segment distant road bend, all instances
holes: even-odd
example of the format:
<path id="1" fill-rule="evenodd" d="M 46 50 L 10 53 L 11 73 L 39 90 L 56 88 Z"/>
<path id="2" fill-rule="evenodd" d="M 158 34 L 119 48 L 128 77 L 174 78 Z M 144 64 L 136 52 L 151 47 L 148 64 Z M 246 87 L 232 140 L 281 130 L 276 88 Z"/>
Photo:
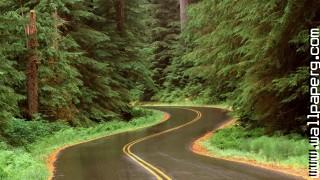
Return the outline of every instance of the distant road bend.
<path id="1" fill-rule="evenodd" d="M 54 175 L 54 180 L 151 180 L 155 179 L 160 180 L 169 180 L 173 179 L 182 180 L 255 180 L 285 180 L 302 179 L 297 177 L 266 169 L 235 162 L 201 156 L 193 153 L 189 148 L 192 142 L 206 133 L 218 127 L 229 119 L 224 110 L 204 107 L 150 107 L 151 108 L 167 112 L 172 116 L 169 120 L 155 126 L 131 132 L 127 132 L 112 136 L 102 138 L 82 144 L 70 147 L 61 152 L 56 163 L 56 171 Z"/>

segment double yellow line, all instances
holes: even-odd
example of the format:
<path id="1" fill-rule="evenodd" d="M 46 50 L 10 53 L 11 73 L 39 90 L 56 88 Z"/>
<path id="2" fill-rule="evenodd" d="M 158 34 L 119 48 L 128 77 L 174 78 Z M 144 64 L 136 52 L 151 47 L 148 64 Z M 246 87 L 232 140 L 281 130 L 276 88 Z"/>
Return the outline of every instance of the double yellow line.
<path id="1" fill-rule="evenodd" d="M 202 115 L 201 112 L 197 111 L 197 110 L 185 108 L 180 108 L 183 109 L 184 109 L 192 111 L 196 113 L 197 115 L 194 119 L 186 123 L 181 125 L 164 131 L 151 135 L 138 139 L 127 144 L 122 149 L 124 153 L 148 171 L 153 175 L 155 176 L 157 180 L 172 180 L 172 178 L 167 175 L 162 171 L 158 168 L 152 165 L 141 158 L 135 154 L 131 151 L 132 146 L 136 144 L 154 137 L 159 136 L 163 134 L 171 132 L 189 125 L 201 119 Z"/>

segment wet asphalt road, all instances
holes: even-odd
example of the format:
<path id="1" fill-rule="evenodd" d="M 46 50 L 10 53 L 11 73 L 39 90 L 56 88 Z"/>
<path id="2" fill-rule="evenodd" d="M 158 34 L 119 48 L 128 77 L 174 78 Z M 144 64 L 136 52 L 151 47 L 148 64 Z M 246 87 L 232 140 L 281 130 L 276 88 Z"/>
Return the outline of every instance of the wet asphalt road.
<path id="1" fill-rule="evenodd" d="M 199 110 L 202 115 L 201 119 L 187 126 L 146 140 L 138 143 L 132 146 L 132 152 L 141 158 L 159 169 L 173 179 L 182 180 L 225 180 L 229 179 L 244 180 L 283 180 L 300 179 L 296 177 L 265 169 L 251 166 L 245 164 L 210 158 L 195 154 L 189 150 L 192 142 L 206 133 L 218 127 L 229 119 L 225 111 L 212 108 L 203 108 L 195 107 L 190 109 Z M 128 143 L 140 138 L 164 131 L 171 128 L 176 127 L 191 121 L 196 118 L 197 114 L 193 111 L 176 107 L 151 107 L 153 108 L 167 112 L 172 116 L 169 120 L 153 127 L 142 129 L 132 132 L 128 132 L 108 137 L 103 138 L 86 143 L 67 148 L 60 153 L 56 162 L 56 170 L 54 180 L 142 180 L 157 179 L 153 175 L 144 168 L 123 153 L 122 148 Z"/>

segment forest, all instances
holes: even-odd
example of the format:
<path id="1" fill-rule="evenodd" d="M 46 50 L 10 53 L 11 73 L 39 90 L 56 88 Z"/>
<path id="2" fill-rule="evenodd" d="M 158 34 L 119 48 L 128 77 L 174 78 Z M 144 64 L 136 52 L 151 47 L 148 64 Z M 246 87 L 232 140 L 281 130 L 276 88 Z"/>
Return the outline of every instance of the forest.
<path id="1" fill-rule="evenodd" d="M 10 151 L 18 149 L 26 152 L 30 151 L 29 145 L 35 143 L 41 138 L 51 136 L 63 129 L 92 128 L 115 120 L 129 122 L 148 113 L 135 106 L 136 102 L 193 102 L 199 104 L 218 104 L 225 103 L 231 106 L 234 114 L 244 128 L 265 128 L 265 134 L 281 133 L 286 134 L 295 133 L 305 137 L 306 125 L 306 113 L 309 102 L 309 62 L 311 57 L 309 53 L 309 28 L 320 27 L 320 0 L 255 0 L 230 1 L 226 0 L 129 0 L 0 0 L 0 148 Z M 5 169 L 0 168 L 0 178 L 6 176 Z"/>

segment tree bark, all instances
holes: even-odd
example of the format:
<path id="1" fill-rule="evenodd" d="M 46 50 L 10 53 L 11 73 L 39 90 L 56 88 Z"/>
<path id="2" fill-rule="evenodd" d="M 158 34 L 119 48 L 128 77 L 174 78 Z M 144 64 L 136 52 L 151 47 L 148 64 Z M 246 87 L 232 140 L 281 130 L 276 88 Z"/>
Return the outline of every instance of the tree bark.
<path id="1" fill-rule="evenodd" d="M 26 28 L 26 33 L 28 37 L 28 55 L 26 71 L 27 81 L 27 90 L 28 116 L 32 119 L 34 115 L 38 113 L 38 67 L 37 63 L 38 63 L 37 51 L 36 49 L 38 45 L 37 38 L 36 18 L 36 14 L 34 10 L 30 10 L 30 16 L 29 23 Z"/>
<path id="2" fill-rule="evenodd" d="M 189 4 L 189 0 L 180 0 L 180 15 L 181 29 L 183 29 L 185 25 L 185 24 L 187 21 L 187 12 L 186 12 L 188 4 Z"/>
<path id="3" fill-rule="evenodd" d="M 124 0 L 115 0 L 115 5 L 116 15 L 117 29 L 119 33 L 120 31 L 120 33 L 124 31 L 124 25 L 125 17 L 125 13 L 124 8 L 125 4 Z"/>
<path id="4" fill-rule="evenodd" d="M 58 13 L 56 8 L 52 15 L 54 22 L 54 28 L 53 43 L 53 47 L 56 51 L 57 50 L 59 46 L 58 41 L 59 36 L 58 25 L 58 16 L 59 18 Z"/>

